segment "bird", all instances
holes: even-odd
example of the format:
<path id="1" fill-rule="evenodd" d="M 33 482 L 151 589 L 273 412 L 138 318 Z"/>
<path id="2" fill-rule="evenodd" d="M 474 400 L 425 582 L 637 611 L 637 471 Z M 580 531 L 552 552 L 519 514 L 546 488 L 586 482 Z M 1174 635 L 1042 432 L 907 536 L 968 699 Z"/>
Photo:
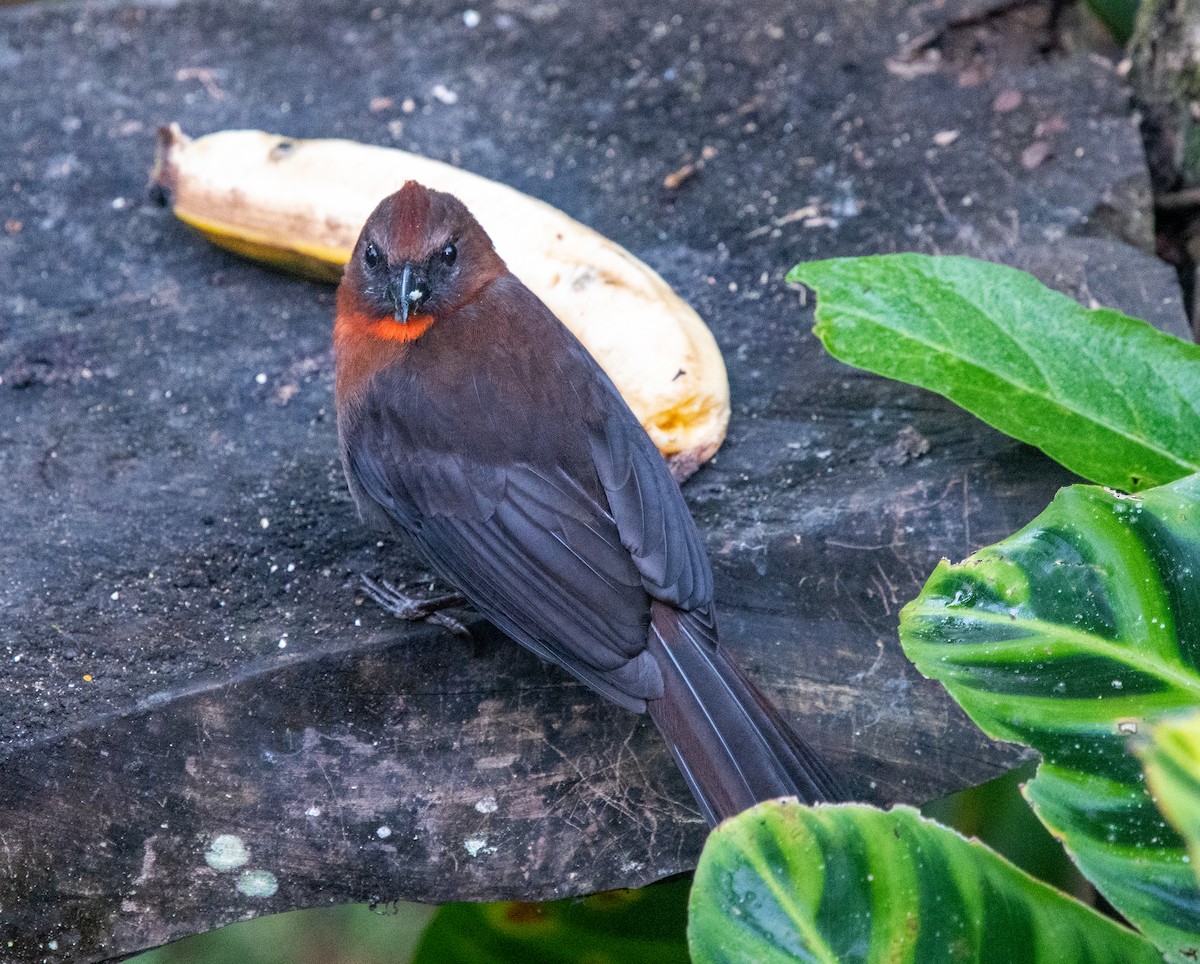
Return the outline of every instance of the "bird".
<path id="1" fill-rule="evenodd" d="M 504 634 L 627 710 L 650 713 L 710 827 L 768 798 L 796 796 L 809 803 L 842 799 L 838 782 L 821 758 L 792 728 L 718 641 L 712 570 L 699 532 L 667 464 L 604 371 L 566 326 L 508 269 L 481 225 L 458 198 L 411 181 L 379 204 L 365 223 L 338 287 L 334 325 L 335 399 L 340 454 L 348 486 L 364 523 L 407 536 L 434 571 Z"/>

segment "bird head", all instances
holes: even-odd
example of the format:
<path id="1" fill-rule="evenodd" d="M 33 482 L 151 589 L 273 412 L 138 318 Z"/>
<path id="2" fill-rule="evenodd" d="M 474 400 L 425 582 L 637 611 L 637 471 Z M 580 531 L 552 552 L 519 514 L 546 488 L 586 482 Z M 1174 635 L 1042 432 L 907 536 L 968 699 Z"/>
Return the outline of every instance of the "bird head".
<path id="1" fill-rule="evenodd" d="M 503 265 L 484 230 L 461 202 L 452 195 L 427 188 L 411 180 L 398 191 L 383 200 L 367 220 L 344 273 L 339 296 L 339 315 L 350 314 L 373 326 L 376 335 L 406 342 L 420 336 L 430 325 L 462 306 L 505 270 Z"/>

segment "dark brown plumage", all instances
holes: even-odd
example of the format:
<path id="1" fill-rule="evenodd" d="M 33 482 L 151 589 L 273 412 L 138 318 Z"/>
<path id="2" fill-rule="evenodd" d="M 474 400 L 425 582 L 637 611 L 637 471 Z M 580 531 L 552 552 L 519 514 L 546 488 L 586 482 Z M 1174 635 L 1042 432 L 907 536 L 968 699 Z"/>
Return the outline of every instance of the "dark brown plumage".
<path id="1" fill-rule="evenodd" d="M 650 712 L 711 824 L 772 796 L 796 795 L 810 802 L 837 798 L 836 784 L 820 760 L 718 645 L 710 567 L 699 534 L 665 462 L 604 373 L 575 337 L 508 271 L 483 230 L 458 199 L 411 182 L 376 208 L 363 230 L 339 290 L 335 331 L 338 425 L 345 471 L 355 500 L 366 520 L 407 533 L 439 575 L 459 589 L 483 615 L 519 642 L 629 710 Z"/>

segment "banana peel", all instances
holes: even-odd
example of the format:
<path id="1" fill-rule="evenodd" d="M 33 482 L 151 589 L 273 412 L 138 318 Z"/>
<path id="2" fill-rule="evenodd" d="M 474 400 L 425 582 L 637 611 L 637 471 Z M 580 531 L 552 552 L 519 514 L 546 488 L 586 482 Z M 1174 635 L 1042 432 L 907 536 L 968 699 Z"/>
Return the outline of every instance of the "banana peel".
<path id="1" fill-rule="evenodd" d="M 547 204 L 504 185 L 434 160 L 402 151 L 343 140 L 299 140 L 255 130 L 223 131 L 192 139 L 175 124 L 160 128 L 151 184 L 177 216 L 219 246 L 283 270 L 324 281 L 337 282 L 366 219 L 378 202 L 411 179 L 458 196 L 480 221 L 511 270 L 574 332 L 606 371 L 680 479 L 714 455 L 725 436 L 730 412 L 727 374 L 714 337 L 697 314 L 653 270 L 617 244 Z"/>

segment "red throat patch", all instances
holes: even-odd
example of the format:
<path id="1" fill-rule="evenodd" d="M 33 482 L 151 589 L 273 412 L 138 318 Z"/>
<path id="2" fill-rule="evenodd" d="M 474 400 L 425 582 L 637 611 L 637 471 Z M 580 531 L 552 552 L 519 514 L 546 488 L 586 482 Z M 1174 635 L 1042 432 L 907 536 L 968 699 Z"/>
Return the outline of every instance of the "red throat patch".
<path id="1" fill-rule="evenodd" d="M 393 247 L 403 251 L 418 251 L 424 247 L 426 231 L 431 219 L 431 199 L 428 190 L 416 181 L 408 180 L 395 196 L 392 227 L 394 233 L 392 239 Z"/>
<path id="2" fill-rule="evenodd" d="M 335 337 L 342 340 L 352 338 L 374 338 L 386 341 L 401 342 L 414 341 L 426 332 L 433 323 L 433 317 L 429 315 L 412 315 L 405 324 L 388 317 L 375 317 L 359 312 L 339 312 L 335 325 Z"/>

